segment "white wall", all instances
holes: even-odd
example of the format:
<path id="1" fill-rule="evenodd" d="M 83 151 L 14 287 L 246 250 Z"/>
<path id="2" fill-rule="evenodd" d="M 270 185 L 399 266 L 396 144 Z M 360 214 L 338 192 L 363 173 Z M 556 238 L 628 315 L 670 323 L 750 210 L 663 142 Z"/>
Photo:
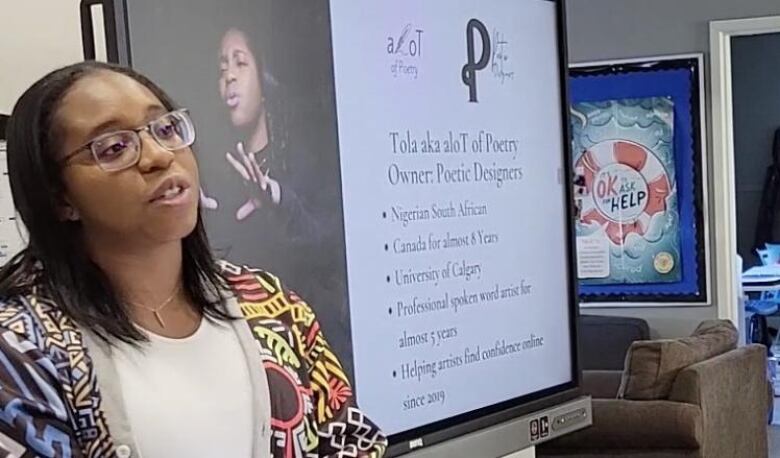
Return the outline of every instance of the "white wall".
<path id="1" fill-rule="evenodd" d="M 567 0 L 569 57 L 572 62 L 584 62 L 598 60 L 633 57 L 641 57 L 698 52 L 705 52 L 707 67 L 704 73 L 709 77 L 709 21 L 717 20 L 776 15 L 780 14 L 780 1 L 775 0 Z M 671 337 L 687 335 L 703 320 L 717 317 L 717 310 L 715 306 L 700 308 L 638 308 L 586 309 L 584 313 L 629 316 L 644 318 L 649 322 L 654 336 Z M 722 152 L 709 150 L 710 158 Z M 717 249 L 717 240 L 713 238 L 712 249 Z M 718 186 L 710 176 L 710 186 Z M 709 91 L 706 95 L 709 117 Z M 708 134 L 708 144 L 712 145 L 711 138 Z"/>
<path id="2" fill-rule="evenodd" d="M 0 113 L 9 114 L 17 98 L 36 80 L 51 70 L 83 59 L 79 15 L 79 0 L 0 0 Z M 95 33 L 102 36 L 102 27 L 96 27 Z"/>

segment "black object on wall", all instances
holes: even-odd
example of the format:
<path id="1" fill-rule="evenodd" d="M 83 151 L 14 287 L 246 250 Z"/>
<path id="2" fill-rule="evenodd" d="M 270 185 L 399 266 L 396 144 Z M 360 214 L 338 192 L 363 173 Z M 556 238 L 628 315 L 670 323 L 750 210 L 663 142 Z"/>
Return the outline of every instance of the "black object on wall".
<path id="1" fill-rule="evenodd" d="M 80 4 L 80 19 L 82 38 L 83 55 L 85 60 L 96 60 L 96 55 L 94 29 L 92 18 L 93 7 L 101 7 L 103 11 L 106 49 L 106 57 L 108 62 L 116 63 L 120 63 L 117 39 L 117 26 L 116 21 L 107 19 L 115 17 L 116 11 L 113 0 L 82 0 Z"/>
<path id="2" fill-rule="evenodd" d="M 755 238 L 753 250 L 762 249 L 765 244 L 775 242 L 774 231 L 774 223 L 776 218 L 778 193 L 780 193 L 780 127 L 775 132 L 772 150 L 772 164 L 767 168 L 756 225 Z"/>
<path id="3" fill-rule="evenodd" d="M 0 114 L 0 140 L 4 140 L 7 138 L 6 131 L 6 127 L 9 119 L 9 115 Z"/>
<path id="4" fill-rule="evenodd" d="M 766 215 L 762 215 L 761 223 L 757 217 L 762 212 L 764 189 L 767 167 L 778 160 L 772 158 L 772 142 L 780 121 L 780 89 L 776 76 L 780 71 L 780 34 L 767 34 L 752 36 L 738 37 L 732 40 L 732 71 L 734 122 L 734 159 L 736 194 L 737 250 L 744 260 L 745 268 L 761 263 L 754 250 L 756 242 L 761 244 L 765 241 L 780 241 L 779 221 L 765 221 Z M 763 231 L 767 240 L 757 240 L 758 231 Z M 780 211 L 774 211 L 774 219 L 780 218 Z M 780 205 L 780 200 L 775 195 L 776 205 Z M 775 190 L 780 191 L 780 179 Z M 757 228 L 757 223 L 766 227 Z"/>

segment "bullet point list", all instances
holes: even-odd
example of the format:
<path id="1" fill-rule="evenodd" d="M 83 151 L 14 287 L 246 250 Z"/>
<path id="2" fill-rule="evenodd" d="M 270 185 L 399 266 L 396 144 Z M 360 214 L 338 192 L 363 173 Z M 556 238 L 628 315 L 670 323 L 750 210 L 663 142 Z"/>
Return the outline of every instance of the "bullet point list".
<path id="1" fill-rule="evenodd" d="M 517 2 L 482 7 L 472 0 L 469 9 L 478 17 L 481 10 L 503 17 L 526 17 L 547 31 L 502 25 L 498 19 L 481 24 L 475 19 L 468 23 L 469 47 L 474 26 L 487 33 L 478 39 L 495 75 L 481 74 L 479 84 L 458 85 L 456 94 L 444 94 L 435 75 L 446 59 L 426 59 L 425 45 L 434 23 L 458 33 L 460 40 L 436 40 L 436 53 L 449 57 L 463 55 L 463 16 L 447 11 L 446 0 L 425 9 L 389 8 L 358 22 L 351 21 L 346 0 L 330 8 L 332 48 L 340 50 L 328 63 L 338 104 L 339 124 L 329 123 L 332 133 L 311 132 L 312 144 L 338 136 L 338 148 L 321 148 L 323 179 L 304 183 L 294 189 L 302 201 L 321 201 L 326 210 L 312 215 L 312 225 L 325 231 L 312 253 L 303 244 L 287 263 L 311 266 L 312 278 L 289 278 L 304 295 L 322 296 L 321 314 L 333 345 L 351 359 L 356 391 L 376 422 L 395 432 L 428 429 L 458 415 L 568 382 L 572 359 L 559 351 L 570 347 L 566 332 L 560 333 L 560 322 L 568 318 L 572 301 L 569 276 L 575 250 L 550 250 L 568 237 L 564 197 L 566 187 L 561 178 L 562 160 L 574 165 L 555 129 L 566 110 L 547 102 L 559 95 L 561 82 L 536 66 L 522 66 L 522 54 L 535 48 L 534 39 L 556 44 L 554 11 Z M 614 157 L 618 142 L 612 139 L 593 187 L 605 180 L 604 200 L 592 204 L 617 219 L 640 213 L 644 174 Z M 650 145 L 633 146 L 652 133 L 650 128 L 632 125 L 620 131 L 630 143 L 628 153 L 639 154 L 671 179 L 675 168 L 661 170 L 672 151 Z M 669 116 L 673 107 L 668 100 L 658 97 L 625 108 L 630 115 Z M 581 281 L 600 283 L 598 272 L 607 271 L 614 259 L 602 256 L 575 266 L 589 276 Z M 619 251 L 607 234 L 597 233 L 587 248 L 592 255 Z M 619 100 L 605 104 L 582 103 L 580 110 L 587 114 L 623 106 Z M 529 80 L 534 83 L 531 97 L 507 86 L 496 92 L 502 83 L 526 87 Z M 533 380 L 506 378 L 505 373 L 522 373 L 534 369 Z M 487 391 L 461 381 L 473 379 L 491 380 Z M 599 134 L 602 127 L 586 123 L 576 131 Z M 590 154 L 601 155 L 601 144 L 585 143 Z M 348 314 L 327 304 L 348 301 Z M 558 56 L 553 52 L 544 58 L 557 65 Z M 676 281 L 677 268 L 663 281 Z M 677 239 L 669 239 L 669 250 L 676 250 Z M 309 254 L 324 259 L 305 263 Z M 334 114 L 330 103 L 321 116 Z M 335 325 L 348 318 L 343 332 Z M 418 108 L 435 94 L 434 103 Z M 334 252 L 338 265 L 327 260 Z M 535 217 L 536 224 L 521 223 Z M 666 216 L 663 204 L 657 210 Z"/>

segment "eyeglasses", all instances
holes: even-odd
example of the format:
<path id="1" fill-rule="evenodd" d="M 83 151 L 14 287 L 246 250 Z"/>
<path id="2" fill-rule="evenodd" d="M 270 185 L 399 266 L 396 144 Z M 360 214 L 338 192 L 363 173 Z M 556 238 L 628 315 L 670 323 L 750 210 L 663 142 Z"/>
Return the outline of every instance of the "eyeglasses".
<path id="1" fill-rule="evenodd" d="M 142 143 L 140 132 L 147 131 L 159 146 L 168 151 L 175 151 L 192 145 L 195 140 L 195 131 L 193 123 L 185 108 L 167 113 L 145 125 L 136 129 L 116 131 L 100 135 L 64 157 L 60 162 L 64 165 L 75 156 L 88 149 L 99 167 L 105 171 L 112 172 L 120 171 L 135 166 L 140 159 Z"/>

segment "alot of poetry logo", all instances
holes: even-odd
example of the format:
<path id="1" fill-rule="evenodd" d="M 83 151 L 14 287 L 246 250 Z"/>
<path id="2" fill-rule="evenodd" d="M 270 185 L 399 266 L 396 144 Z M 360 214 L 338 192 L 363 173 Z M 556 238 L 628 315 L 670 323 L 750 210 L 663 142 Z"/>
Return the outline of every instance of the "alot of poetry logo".
<path id="1" fill-rule="evenodd" d="M 390 72 L 394 77 L 399 78 L 417 79 L 419 74 L 420 69 L 418 63 L 423 51 L 423 37 L 424 33 L 423 29 L 414 27 L 410 24 L 406 24 L 398 34 L 389 36 L 387 38 L 386 52 L 393 57 L 390 67 Z"/>

